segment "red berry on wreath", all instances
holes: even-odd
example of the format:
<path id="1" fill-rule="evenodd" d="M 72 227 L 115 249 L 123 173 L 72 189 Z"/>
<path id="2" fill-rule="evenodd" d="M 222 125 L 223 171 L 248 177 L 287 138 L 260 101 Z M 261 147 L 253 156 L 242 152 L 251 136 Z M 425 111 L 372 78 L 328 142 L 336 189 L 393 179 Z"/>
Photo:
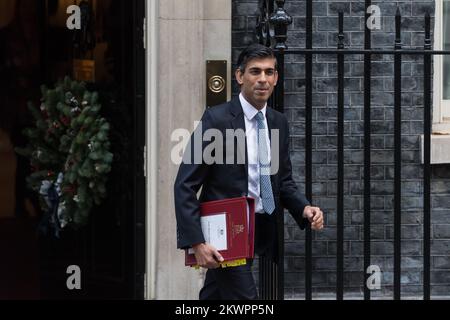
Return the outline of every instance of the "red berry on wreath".
<path id="1" fill-rule="evenodd" d="M 66 126 L 68 126 L 70 123 L 69 119 L 67 117 L 63 117 L 60 119 L 62 123 Z"/>

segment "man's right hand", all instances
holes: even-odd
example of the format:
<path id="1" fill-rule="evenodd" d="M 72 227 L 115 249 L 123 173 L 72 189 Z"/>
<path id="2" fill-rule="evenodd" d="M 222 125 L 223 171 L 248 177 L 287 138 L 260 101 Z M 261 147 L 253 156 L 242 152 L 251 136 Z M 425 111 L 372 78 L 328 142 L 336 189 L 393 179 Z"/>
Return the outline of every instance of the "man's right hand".
<path id="1" fill-rule="evenodd" d="M 209 269 L 215 269 L 219 267 L 221 262 L 225 261 L 224 260 L 220 253 L 219 253 L 215 247 L 207 243 L 201 243 L 193 246 L 193 248 L 198 266 Z"/>

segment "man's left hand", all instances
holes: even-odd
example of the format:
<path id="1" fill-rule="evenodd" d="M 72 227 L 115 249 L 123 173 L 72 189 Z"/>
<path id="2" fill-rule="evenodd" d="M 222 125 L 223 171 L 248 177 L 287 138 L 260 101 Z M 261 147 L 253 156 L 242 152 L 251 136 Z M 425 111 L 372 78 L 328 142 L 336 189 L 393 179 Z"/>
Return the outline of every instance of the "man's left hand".
<path id="1" fill-rule="evenodd" d="M 306 206 L 303 213 L 303 217 L 308 219 L 311 224 L 311 228 L 314 230 L 321 230 L 323 227 L 323 213 L 319 207 Z"/>

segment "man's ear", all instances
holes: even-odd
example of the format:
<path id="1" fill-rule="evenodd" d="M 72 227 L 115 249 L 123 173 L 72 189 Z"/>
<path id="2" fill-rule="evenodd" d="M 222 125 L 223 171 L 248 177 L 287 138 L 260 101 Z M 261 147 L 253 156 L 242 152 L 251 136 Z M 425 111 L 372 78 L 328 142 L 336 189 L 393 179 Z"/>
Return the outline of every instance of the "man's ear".
<path id="1" fill-rule="evenodd" d="M 276 86 L 278 81 L 278 72 L 279 71 L 275 70 L 275 77 L 274 86 Z"/>
<path id="2" fill-rule="evenodd" d="M 243 74 L 240 69 L 236 69 L 235 73 L 235 77 L 239 85 L 242 85 L 243 83 L 243 79 L 242 81 Z"/>

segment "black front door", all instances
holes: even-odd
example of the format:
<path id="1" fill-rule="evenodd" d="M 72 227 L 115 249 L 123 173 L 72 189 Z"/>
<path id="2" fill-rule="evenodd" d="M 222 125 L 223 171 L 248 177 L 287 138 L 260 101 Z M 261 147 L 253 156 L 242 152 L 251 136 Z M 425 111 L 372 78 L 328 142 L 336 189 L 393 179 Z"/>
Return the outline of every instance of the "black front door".
<path id="1" fill-rule="evenodd" d="M 145 247 L 145 184 L 143 166 L 145 135 L 145 60 L 143 44 L 143 25 L 145 13 L 145 0 L 100 0 L 80 1 L 48 0 L 32 1 L 24 0 L 6 1 L 1 9 L 9 13 L 0 15 L 0 69 L 1 73 L 0 110 L 0 168 L 9 168 L 0 171 L 0 188 L 6 200 L 0 207 L 0 242 L 9 243 L 0 247 L 0 273 L 0 298 L 12 299 L 17 298 L 44 299 L 50 298 L 73 299 L 142 299 L 144 295 Z M 109 136 L 114 159 L 107 183 L 107 198 L 91 211 L 88 225 L 79 229 L 63 229 L 58 239 L 53 232 L 37 233 L 37 226 L 43 216 L 37 195 L 26 189 L 25 180 L 30 172 L 29 163 L 14 152 L 14 148 L 28 143 L 20 132 L 31 123 L 25 102 L 32 100 L 38 105 L 41 95 L 38 86 L 45 84 L 51 87 L 57 80 L 66 77 L 86 82 L 89 90 L 98 92 L 102 106 L 101 114 L 111 125 Z M 68 21 L 71 16 L 66 7 L 75 4 L 80 8 L 82 25 L 73 29 Z M 81 287 L 73 286 L 79 276 Z"/>

